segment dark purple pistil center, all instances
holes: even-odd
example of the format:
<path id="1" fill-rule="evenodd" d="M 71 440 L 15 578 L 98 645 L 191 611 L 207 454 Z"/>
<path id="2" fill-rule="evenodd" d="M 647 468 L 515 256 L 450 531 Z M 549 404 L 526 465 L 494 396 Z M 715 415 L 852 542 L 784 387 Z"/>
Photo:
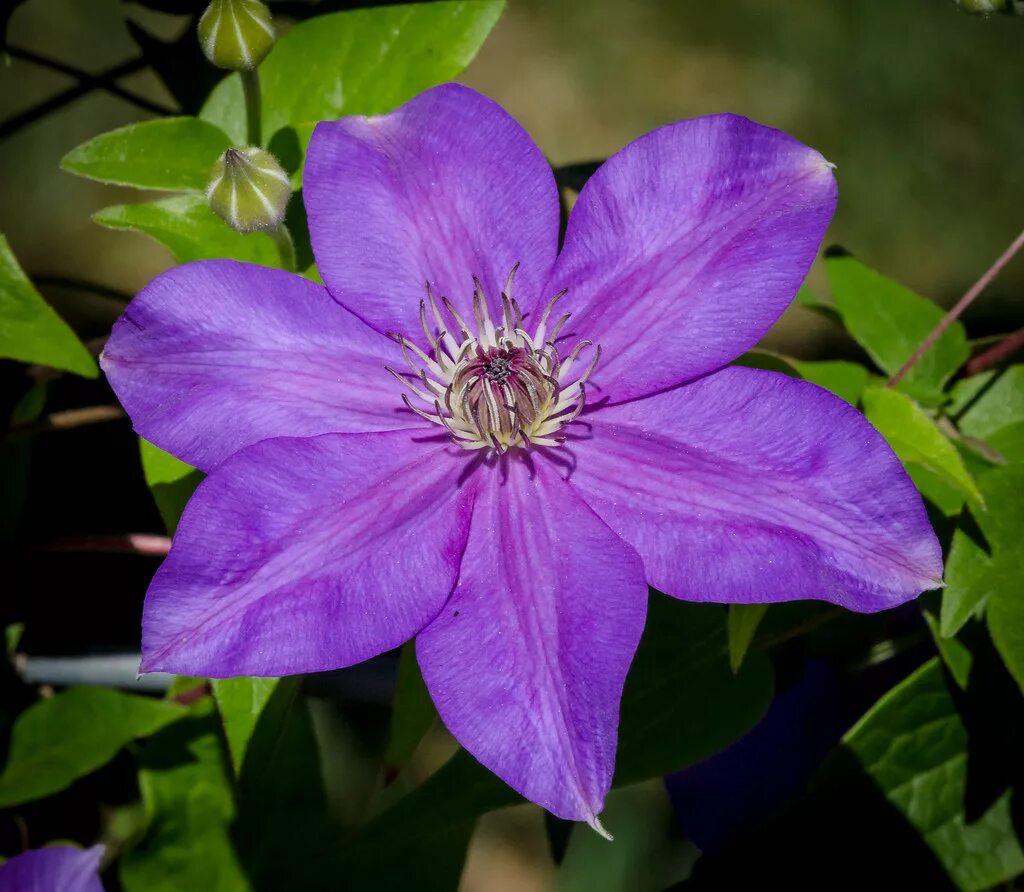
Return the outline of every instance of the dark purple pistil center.
<path id="1" fill-rule="evenodd" d="M 499 356 L 491 359 L 485 366 L 484 373 L 489 380 L 500 383 L 506 380 L 512 372 L 511 358 Z"/>

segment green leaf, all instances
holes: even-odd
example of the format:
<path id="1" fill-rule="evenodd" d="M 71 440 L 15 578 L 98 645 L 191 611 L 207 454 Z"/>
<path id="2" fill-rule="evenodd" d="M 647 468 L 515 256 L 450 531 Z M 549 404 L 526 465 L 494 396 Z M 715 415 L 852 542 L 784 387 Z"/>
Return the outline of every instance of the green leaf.
<path id="1" fill-rule="evenodd" d="M 318 867 L 321 875 L 344 876 L 351 890 L 401 889 L 411 888 L 444 892 L 457 888 L 470 838 L 478 816 L 498 808 L 523 802 L 519 796 L 461 748 L 448 762 L 410 793 L 368 823 L 339 851 L 321 858 Z"/>
<path id="2" fill-rule="evenodd" d="M 204 198 L 192 195 L 180 195 L 154 202 L 114 206 L 98 211 L 92 218 L 99 224 L 109 228 L 134 230 L 148 235 L 169 249 L 179 264 L 204 259 L 227 258 L 275 267 L 279 262 L 278 250 L 270 237 L 263 233 L 242 234 L 234 231 L 209 209 Z"/>
<path id="3" fill-rule="evenodd" d="M 310 888 L 335 888 L 337 877 L 324 876 L 315 865 L 314 855 L 337 844 L 328 822 L 318 748 L 307 703 L 301 692 L 301 676 L 278 679 L 257 718 L 245 748 L 238 786 L 238 815 L 234 830 L 234 838 L 242 861 L 255 886 L 261 889 Z M 235 735 L 237 742 L 239 727 L 236 722 Z"/>
<path id="4" fill-rule="evenodd" d="M 946 517 L 955 518 L 960 514 L 965 503 L 964 494 L 951 486 L 942 478 L 921 465 L 909 461 L 906 465 L 906 470 L 922 496 L 941 511 Z"/>
<path id="5" fill-rule="evenodd" d="M 307 125 L 304 136 L 308 139 L 309 123 L 351 115 L 372 115 L 387 112 L 426 89 L 454 79 L 473 58 L 504 9 L 504 0 L 473 0 L 469 2 L 437 2 L 362 9 L 319 16 L 299 24 L 281 38 L 260 67 L 264 135 L 269 139 L 282 127 Z M 233 74 L 217 85 L 199 115 L 227 131 L 238 142 L 245 140 L 244 104 L 239 76 Z"/>
<path id="6" fill-rule="evenodd" d="M 22 518 L 29 501 L 34 434 L 24 433 L 19 436 L 4 438 L 0 443 L 0 542 L 8 542 L 17 539 L 22 527 Z M 48 382 L 42 381 L 34 383 L 17 402 L 11 412 L 10 427 L 29 425 L 40 417 L 45 409 L 49 388 Z"/>
<path id="7" fill-rule="evenodd" d="M 421 740 L 438 719 L 437 713 L 423 679 L 416 659 L 414 642 L 410 641 L 402 647 L 396 689 L 393 701 L 390 735 L 385 756 L 386 763 L 392 767 L 402 766 L 406 763 Z"/>
<path id="8" fill-rule="evenodd" d="M 888 279 L 849 256 L 834 256 L 826 259 L 826 268 L 836 304 L 847 330 L 871 357 L 878 367 L 890 376 L 896 373 L 943 317 L 944 313 L 940 307 L 894 281 Z M 910 370 L 898 385 L 899 389 L 926 403 L 937 404 L 943 400 L 943 386 L 968 357 L 969 349 L 963 327 L 955 321 Z"/>
<path id="9" fill-rule="evenodd" d="M 739 671 L 756 631 L 768 608 L 769 604 L 731 604 L 728 608 L 727 631 L 730 669 L 735 673 Z"/>
<path id="10" fill-rule="evenodd" d="M 832 322 L 842 325 L 842 318 L 834 304 L 823 301 L 809 289 L 806 285 L 802 285 L 795 296 L 795 303 Z"/>
<path id="11" fill-rule="evenodd" d="M 178 117 L 146 121 L 101 134 L 69 152 L 61 161 L 62 169 L 94 180 L 147 189 L 203 192 L 208 184 L 210 170 L 219 156 L 231 146 L 231 139 L 220 128 L 206 121 L 191 117 Z"/>
<path id="12" fill-rule="evenodd" d="M 96 770 L 112 759 L 123 746 L 132 740 L 150 735 L 166 725 L 182 717 L 184 710 L 176 704 L 102 688 L 81 687 L 70 689 L 51 698 L 37 701 L 15 721 L 7 763 L 0 778 L 0 808 L 51 795 L 64 789 L 75 780 Z"/>
<path id="13" fill-rule="evenodd" d="M 1016 460 L 989 469 L 980 475 L 978 481 L 987 509 L 972 512 L 973 518 L 966 514 L 954 534 L 946 569 L 946 581 L 941 610 L 940 632 L 946 637 L 954 635 L 972 615 L 977 615 L 983 608 L 993 641 L 1011 674 L 1024 691 L 1024 600 L 1021 596 L 1021 581 L 1024 577 L 1024 552 L 1021 548 L 1024 533 L 1024 454 L 1015 451 Z M 996 441 L 1004 434 L 1024 434 L 1024 426 L 1016 422 L 989 437 Z"/>
<path id="14" fill-rule="evenodd" d="M 207 698 L 194 706 L 190 715 L 169 726 L 147 743 L 140 756 L 139 784 L 147 819 L 147 829 L 143 839 L 120 860 L 120 878 L 126 892 L 175 892 L 210 889 L 220 892 L 248 892 L 251 888 L 232 845 L 229 830 L 235 814 L 230 775 L 211 698 Z"/>
<path id="15" fill-rule="evenodd" d="M 615 780 L 618 785 L 665 775 L 712 755 L 743 735 L 760 719 L 772 699 L 773 677 L 769 660 L 763 653 L 750 656 L 736 675 L 730 669 L 725 617 L 718 605 L 688 604 L 652 591 L 645 633 L 628 676 L 623 699 Z"/>
<path id="16" fill-rule="evenodd" d="M 986 618 L 993 641 L 1011 674 L 1024 692 L 1024 596 L 1021 585 L 1024 575 L 1024 461 L 996 468 L 983 476 L 981 482 L 989 510 L 975 516 L 991 548 L 990 564 L 978 587 L 990 591 L 986 611 Z"/>
<path id="17" fill-rule="evenodd" d="M 986 442 L 1000 454 L 1007 463 L 1019 463 L 1024 462 L 1024 420 L 1003 427 L 987 437 Z"/>
<path id="18" fill-rule="evenodd" d="M 1024 365 L 1015 365 L 1004 369 L 966 378 L 954 388 L 954 394 L 958 396 L 961 412 L 956 419 L 959 430 L 965 435 L 986 440 L 1003 428 L 1013 424 L 1024 422 Z"/>
<path id="19" fill-rule="evenodd" d="M 792 377 L 800 377 L 795 361 L 787 357 L 764 350 L 752 350 L 742 355 L 735 360 L 735 365 L 751 368 L 773 371 Z"/>
<path id="20" fill-rule="evenodd" d="M 868 370 L 860 364 L 846 361 L 811 361 L 791 360 L 792 364 L 803 378 L 825 388 L 852 405 L 857 405 L 868 382 L 869 376 Z"/>
<path id="21" fill-rule="evenodd" d="M 627 680 L 622 707 L 615 781 L 616 787 L 663 775 L 703 759 L 737 739 L 757 722 L 771 701 L 773 683 L 770 661 L 762 654 L 752 656 L 737 676 L 729 668 L 724 611 L 716 605 L 689 604 L 652 592 L 644 636 Z M 462 750 L 417 788 L 367 825 L 337 857 L 337 874 L 352 877 L 353 889 L 371 888 L 375 868 L 379 877 L 381 863 L 398 873 L 385 877 L 396 889 L 410 886 L 432 851 L 443 852 L 445 882 L 438 880 L 431 888 L 454 888 L 474 820 L 483 813 L 522 801 L 518 795 Z"/>
<path id="22" fill-rule="evenodd" d="M 610 845 L 585 824 L 573 823 L 567 848 L 558 873 L 557 892 L 631 892 L 672 888 L 686 877 L 688 862 L 697 854 L 692 845 L 683 839 L 676 826 L 670 801 L 663 782 L 658 779 L 611 791 L 601 816 L 602 823 L 614 836 L 614 843 Z"/>
<path id="23" fill-rule="evenodd" d="M 0 357 L 28 363 L 37 363 L 92 378 L 98 375 L 96 363 L 71 329 L 44 300 L 22 270 L 11 250 L 5 236 L 0 233 Z"/>
<path id="24" fill-rule="evenodd" d="M 982 496 L 956 448 L 942 433 L 924 410 L 905 394 L 884 387 L 870 387 L 864 391 L 863 400 L 866 417 L 886 439 L 903 463 L 918 463 L 979 506 L 984 504 Z"/>
<path id="25" fill-rule="evenodd" d="M 1000 574 L 995 571 L 991 558 L 984 548 L 962 529 L 958 528 L 954 532 L 951 546 L 945 567 L 946 586 L 943 591 L 940 615 L 940 634 L 947 638 L 955 635 L 982 606 L 1000 585 Z"/>
<path id="26" fill-rule="evenodd" d="M 241 772 L 246 752 L 260 716 L 281 679 L 277 678 L 262 678 L 238 677 L 211 680 L 212 689 L 222 719 L 232 761 L 236 774 Z"/>
<path id="27" fill-rule="evenodd" d="M 973 656 L 969 648 L 955 637 L 942 637 L 938 621 L 929 610 L 921 610 L 939 654 L 944 664 L 958 686 L 962 690 L 967 690 L 973 661 Z"/>
<path id="28" fill-rule="evenodd" d="M 172 535 L 185 506 L 204 476 L 200 471 L 170 455 L 147 441 L 139 438 L 140 453 L 144 476 L 168 533 Z"/>
<path id="29" fill-rule="evenodd" d="M 844 738 L 844 746 L 855 756 L 889 801 L 918 831 L 958 886 L 968 892 L 985 889 L 1006 881 L 1024 871 L 1024 854 L 1015 834 L 1010 809 L 1011 791 L 1004 792 L 984 815 L 968 824 L 964 809 L 967 779 L 967 734 L 947 688 L 939 662 L 934 658 L 886 694 Z"/>

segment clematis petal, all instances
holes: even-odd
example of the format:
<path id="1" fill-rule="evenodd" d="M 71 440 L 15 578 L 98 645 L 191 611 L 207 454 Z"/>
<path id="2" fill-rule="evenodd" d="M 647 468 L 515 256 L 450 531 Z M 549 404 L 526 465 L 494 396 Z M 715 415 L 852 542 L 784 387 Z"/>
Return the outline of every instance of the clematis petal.
<path id="1" fill-rule="evenodd" d="M 207 677 L 274 676 L 349 666 L 403 643 L 434 617 L 452 591 L 468 529 L 472 492 L 458 481 L 466 466 L 463 452 L 417 430 L 265 440 L 233 455 L 202 483 L 183 514 L 169 555 L 149 587 L 143 615 L 143 671 L 160 670 Z"/>
<path id="2" fill-rule="evenodd" d="M 941 583 L 942 555 L 919 494 L 886 442 L 855 409 L 818 386 L 771 372 L 732 367 L 660 395 L 594 412 L 590 438 L 573 444 L 577 462 L 570 479 L 597 513 L 641 554 L 652 586 L 679 598 L 698 601 L 769 602 L 808 598 L 823 599 L 860 612 L 893 607 Z"/>
<path id="3" fill-rule="evenodd" d="M 753 345 L 788 306 L 814 259 L 836 204 L 836 185 L 828 163 L 818 154 L 784 133 L 734 115 L 718 115 L 675 123 L 643 136 L 609 159 L 585 185 L 569 219 L 564 248 L 545 290 L 570 289 L 563 306 L 574 314 L 567 331 L 567 344 L 582 336 L 602 345 L 603 357 L 592 380 L 598 394 L 615 402 L 653 393 L 723 366 Z"/>
<path id="4" fill-rule="evenodd" d="M 317 267 L 334 297 L 381 332 L 395 331 L 416 339 L 420 331 L 419 306 L 428 280 L 439 296 L 447 295 L 461 313 L 472 321 L 473 274 L 480 278 L 493 307 L 514 263 L 522 261 L 514 292 L 527 313 L 545 297 L 540 290 L 556 257 L 559 221 L 559 198 L 550 167 L 527 133 L 498 104 L 466 87 L 450 83 L 426 91 L 387 115 L 349 118 L 318 124 L 310 143 L 303 176 L 303 190 Z"/>
<path id="5" fill-rule="evenodd" d="M 0 866 L 0 892 L 85 892 L 104 892 L 99 876 L 99 869 L 105 849 L 101 844 L 85 850 L 66 845 L 59 845 L 30 850 L 11 858 Z"/>
<path id="6" fill-rule="evenodd" d="M 496 473 L 483 475 L 457 588 L 441 613 L 417 638 L 417 654 L 426 684 L 446 726 L 470 753 L 524 796 L 563 818 L 596 822 L 613 773 L 619 706 L 624 680 L 642 632 L 646 610 L 646 590 L 642 564 L 633 550 L 615 536 L 545 462 L 537 461 L 533 476 L 524 463 L 511 461 L 505 481 Z"/>
<path id="7" fill-rule="evenodd" d="M 232 261 L 210 261 L 187 264 L 158 276 L 131 302 L 115 326 L 100 361 L 109 381 L 142 437 L 207 472 L 242 447 L 269 437 L 396 429 L 408 426 L 410 414 L 402 409 L 396 383 L 384 368 L 400 359 L 396 347 L 336 304 L 321 285 L 285 272 Z"/>

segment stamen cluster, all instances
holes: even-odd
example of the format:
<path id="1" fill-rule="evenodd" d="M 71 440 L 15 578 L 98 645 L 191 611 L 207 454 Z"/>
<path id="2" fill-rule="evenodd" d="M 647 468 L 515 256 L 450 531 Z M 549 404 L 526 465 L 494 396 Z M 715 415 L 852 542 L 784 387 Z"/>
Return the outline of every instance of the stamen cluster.
<path id="1" fill-rule="evenodd" d="M 600 347 L 587 340 L 580 341 L 563 361 L 558 354 L 559 333 L 571 315 L 563 314 L 547 333 L 553 310 L 566 291 L 558 292 L 548 303 L 531 337 L 524 328 L 524 317 L 511 291 L 519 264 L 513 266 L 501 296 L 501 316 L 495 324 L 480 281 L 474 276 L 473 308 L 476 326 L 474 331 L 444 295 L 438 302 L 428 282 L 426 299 L 420 301 L 420 322 L 431 352 L 427 353 L 403 335 L 389 334 L 401 347 L 410 373 L 387 369 L 424 405 L 417 405 L 404 393 L 403 400 L 411 410 L 432 423 L 446 427 L 456 445 L 469 450 L 491 448 L 501 454 L 515 447 L 556 446 L 564 442 L 559 430 L 576 419 L 585 406 L 586 385 L 600 357 Z M 573 374 L 583 351 L 593 346 L 591 360 L 581 374 Z M 446 324 L 441 305 L 449 318 Z"/>

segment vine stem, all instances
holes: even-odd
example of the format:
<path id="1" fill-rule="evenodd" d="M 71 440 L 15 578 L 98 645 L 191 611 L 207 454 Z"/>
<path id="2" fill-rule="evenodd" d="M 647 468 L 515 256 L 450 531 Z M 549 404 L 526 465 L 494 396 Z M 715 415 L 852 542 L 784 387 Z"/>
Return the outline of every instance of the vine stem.
<path id="1" fill-rule="evenodd" d="M 75 79 L 81 84 L 85 84 L 105 91 L 150 112 L 166 116 L 177 114 L 176 110 L 122 87 L 111 81 L 103 74 L 97 76 L 63 62 L 24 48 L 9 45 L 4 48 L 4 52 L 11 57 L 43 67 Z"/>
<path id="2" fill-rule="evenodd" d="M 969 360 L 965 367 L 965 373 L 968 377 L 985 371 L 994 366 L 1024 347 L 1024 328 L 1007 336 L 998 343 Z"/>
<path id="3" fill-rule="evenodd" d="M 893 388 L 936 342 L 949 327 L 971 304 L 999 274 L 1024 245 L 1024 229 L 1008 247 L 947 313 L 916 349 L 904 364 L 887 382 L 887 388 Z"/>
<path id="4" fill-rule="evenodd" d="M 164 108 L 133 94 L 129 96 L 123 95 L 127 92 L 117 86 L 116 81 L 147 67 L 146 61 L 141 57 L 108 69 L 98 74 L 83 77 L 78 83 L 64 91 L 31 107 L 23 112 L 0 122 L 0 140 L 5 139 L 25 127 L 97 89 L 102 89 L 136 104 L 144 103 L 143 107 L 162 114 L 174 114 L 173 110 Z M 0 52 L 0 62 L 5 54 L 10 55 L 11 51 L 9 46 L 6 50 Z"/>
<path id="5" fill-rule="evenodd" d="M 22 436 L 49 431 L 65 430 L 102 422 L 117 420 L 126 416 L 121 406 L 105 405 L 94 406 L 51 413 L 40 420 L 29 424 L 12 427 L 5 436 L 7 440 Z"/>
<path id="6" fill-rule="evenodd" d="M 253 146 L 261 146 L 261 96 L 259 76 L 256 68 L 243 69 L 240 73 L 243 88 L 246 111 L 247 131 L 247 139 L 249 144 Z"/>
<path id="7" fill-rule="evenodd" d="M 131 533 L 127 534 L 94 534 L 64 537 L 38 546 L 38 550 L 49 551 L 116 553 L 163 557 L 169 553 L 171 542 L 169 537 L 143 533 Z"/>

